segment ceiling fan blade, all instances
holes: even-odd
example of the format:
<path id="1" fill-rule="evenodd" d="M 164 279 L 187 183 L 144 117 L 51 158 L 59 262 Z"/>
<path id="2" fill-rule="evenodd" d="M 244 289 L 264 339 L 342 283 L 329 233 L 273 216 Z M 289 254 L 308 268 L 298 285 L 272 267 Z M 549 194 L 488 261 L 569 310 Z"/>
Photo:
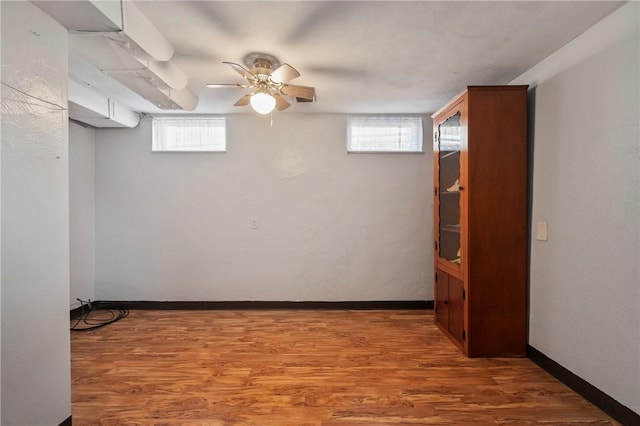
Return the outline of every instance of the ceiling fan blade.
<path id="1" fill-rule="evenodd" d="M 305 99 L 313 100 L 315 96 L 315 87 L 288 85 L 284 84 L 280 89 L 281 93 L 292 96 Z"/>
<path id="2" fill-rule="evenodd" d="M 270 76 L 272 81 L 278 84 L 285 83 L 294 79 L 300 76 L 300 73 L 294 68 L 288 64 L 284 63 L 272 72 Z"/>
<path id="3" fill-rule="evenodd" d="M 214 88 L 246 88 L 250 86 L 239 84 L 216 84 L 210 83 L 205 85 L 207 86 L 205 87 Z"/>
<path id="4" fill-rule="evenodd" d="M 281 111 L 287 108 L 291 105 L 285 98 L 277 94 L 273 94 L 275 95 L 272 95 L 276 101 L 276 110 Z"/>
<path id="5" fill-rule="evenodd" d="M 245 106 L 249 104 L 250 100 L 251 94 L 246 94 L 248 95 L 245 95 L 237 101 L 234 105 L 235 106 Z"/>
<path id="6" fill-rule="evenodd" d="M 236 63 L 229 62 L 223 61 L 223 63 L 228 65 L 246 79 L 251 81 L 254 77 L 254 76 L 251 72 L 242 66 Z"/>

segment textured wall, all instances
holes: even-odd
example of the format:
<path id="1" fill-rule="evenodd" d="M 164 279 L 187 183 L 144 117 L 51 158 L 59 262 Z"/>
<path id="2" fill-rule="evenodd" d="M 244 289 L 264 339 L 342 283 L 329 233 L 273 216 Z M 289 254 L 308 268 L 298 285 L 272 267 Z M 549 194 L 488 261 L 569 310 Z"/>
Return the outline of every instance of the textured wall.
<path id="1" fill-rule="evenodd" d="M 67 90 L 67 31 L 29 2 L 2 2 L 2 85 L 1 89 L 2 125 L 2 191 L 2 246 L 1 261 L 2 283 L 1 311 L 2 319 L 2 425 L 58 425 L 71 414 L 70 391 L 70 353 L 68 303 L 69 291 L 69 232 Z"/>
<path id="2" fill-rule="evenodd" d="M 559 52 L 546 63 L 560 65 L 564 57 L 576 64 L 556 74 L 537 69 L 529 73 L 530 78 L 546 74 L 549 79 L 540 80 L 535 95 L 535 117 L 533 201 L 534 240 L 531 247 L 530 306 L 530 344 L 554 360 L 636 412 L 640 413 L 640 175 L 640 85 L 638 20 L 640 16 L 639 3 L 631 2 Z M 538 220 L 549 223 L 549 241 L 535 241 L 535 224 Z M 576 52 L 582 53 L 582 61 L 576 62 Z M 582 40 L 599 40 L 596 45 Z"/>
<path id="3" fill-rule="evenodd" d="M 228 152 L 224 154 L 150 154 L 151 122 L 143 121 L 136 129 L 96 131 L 96 298 L 128 300 L 239 300 L 432 300 L 432 181 L 430 119 L 425 118 L 425 154 L 347 154 L 345 149 L 346 115 L 274 114 L 274 126 L 270 128 L 268 118 L 242 114 L 228 116 Z M 257 216 L 260 229 L 250 230 L 250 220 Z"/>
<path id="4" fill-rule="evenodd" d="M 70 238 L 70 305 L 72 309 L 80 305 L 76 298 L 95 300 L 94 288 L 95 268 L 95 130 L 70 122 L 69 127 L 69 194 Z"/>

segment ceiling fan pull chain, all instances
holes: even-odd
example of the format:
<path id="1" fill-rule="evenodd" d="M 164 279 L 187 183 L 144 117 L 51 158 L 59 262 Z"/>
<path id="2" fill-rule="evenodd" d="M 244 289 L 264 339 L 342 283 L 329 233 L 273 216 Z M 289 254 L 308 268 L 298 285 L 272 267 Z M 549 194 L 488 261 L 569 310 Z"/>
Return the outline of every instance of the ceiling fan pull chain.
<path id="1" fill-rule="evenodd" d="M 270 114 L 270 126 L 272 129 L 273 125 L 273 110 Z"/>

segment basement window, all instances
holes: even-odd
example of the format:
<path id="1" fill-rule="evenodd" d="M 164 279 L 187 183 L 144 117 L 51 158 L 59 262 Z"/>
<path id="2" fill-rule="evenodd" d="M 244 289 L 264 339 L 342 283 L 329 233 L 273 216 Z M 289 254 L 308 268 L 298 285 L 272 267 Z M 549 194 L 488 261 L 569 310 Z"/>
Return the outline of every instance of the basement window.
<path id="1" fill-rule="evenodd" d="M 223 117 L 156 117 L 152 119 L 152 152 L 226 152 L 226 119 Z"/>
<path id="2" fill-rule="evenodd" d="M 353 116 L 349 118 L 347 142 L 347 151 L 357 153 L 383 153 L 422 152 L 423 139 L 422 118 L 418 116 Z"/>

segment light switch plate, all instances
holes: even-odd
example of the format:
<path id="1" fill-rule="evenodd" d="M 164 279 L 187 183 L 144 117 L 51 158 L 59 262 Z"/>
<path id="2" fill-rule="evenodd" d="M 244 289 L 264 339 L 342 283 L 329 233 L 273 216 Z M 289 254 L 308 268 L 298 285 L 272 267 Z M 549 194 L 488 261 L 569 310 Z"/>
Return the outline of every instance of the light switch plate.
<path id="1" fill-rule="evenodd" d="M 536 239 L 539 241 L 547 241 L 548 239 L 548 227 L 547 222 L 537 222 L 536 231 Z"/>

